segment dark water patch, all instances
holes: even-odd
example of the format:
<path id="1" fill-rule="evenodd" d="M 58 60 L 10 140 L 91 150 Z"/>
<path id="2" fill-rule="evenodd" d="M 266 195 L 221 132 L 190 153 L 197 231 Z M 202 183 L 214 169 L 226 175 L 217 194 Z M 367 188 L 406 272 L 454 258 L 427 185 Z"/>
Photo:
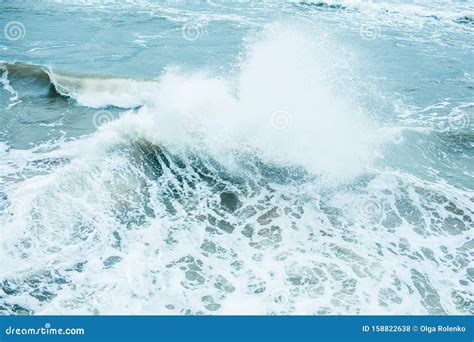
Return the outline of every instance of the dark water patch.
<path id="1" fill-rule="evenodd" d="M 20 62 L 15 62 L 11 63 L 5 62 L 0 62 L 0 65 L 7 69 L 10 81 L 12 78 L 17 79 L 22 79 L 33 80 L 49 84 L 51 80 L 50 79 L 49 70 L 45 67 L 33 64 L 29 64 Z"/>
<path id="2" fill-rule="evenodd" d="M 148 179 L 157 180 L 165 174 L 174 177 L 170 189 L 175 188 L 177 194 L 185 188 L 191 190 L 196 189 L 197 184 L 202 184 L 213 189 L 214 193 L 222 193 L 221 201 L 224 207 L 231 211 L 239 207 L 239 201 L 236 190 L 245 196 L 259 188 L 268 188 L 269 183 L 282 185 L 295 184 L 301 184 L 312 178 L 303 167 L 291 166 L 281 166 L 266 162 L 253 155 L 236 155 L 236 161 L 240 167 L 238 172 L 229 169 L 218 161 L 202 151 L 190 151 L 183 154 L 174 154 L 163 148 L 144 140 L 133 143 L 130 149 L 130 157 L 133 164 L 143 171 Z"/>
<path id="3" fill-rule="evenodd" d="M 474 26 L 474 18 L 472 17 L 466 16 L 462 16 L 462 17 L 455 19 L 454 22 L 459 24 L 471 26 Z"/>
<path id="4" fill-rule="evenodd" d="M 442 146 L 451 150 L 454 150 L 454 152 L 461 152 L 472 153 L 472 146 L 474 142 L 474 132 L 466 129 L 467 130 L 448 130 L 440 132 L 433 132 L 436 138 L 440 140 Z"/>
<path id="5" fill-rule="evenodd" d="M 341 4 L 329 3 L 323 2 L 319 2 L 303 1 L 298 3 L 298 5 L 305 8 L 309 8 L 321 10 L 343 10 L 347 8 Z"/>
<path id="6" fill-rule="evenodd" d="M 230 212 L 233 212 L 237 210 L 242 204 L 237 194 L 233 192 L 227 191 L 225 191 L 220 194 L 221 204 L 221 206 L 226 210 Z"/>
<path id="7" fill-rule="evenodd" d="M 8 72 L 7 78 L 11 86 L 19 95 L 20 99 L 39 97 L 43 97 L 55 99 L 64 98 L 57 90 L 55 85 L 51 78 L 51 72 L 48 67 L 18 62 L 10 63 L 0 62 L 0 67 L 1 67 Z"/>
<path id="8" fill-rule="evenodd" d="M 0 315 L 32 315 L 33 311 L 27 308 L 17 304 L 11 304 L 3 301 L 1 295 L 0 298 Z"/>
<path id="9" fill-rule="evenodd" d="M 163 153 L 159 148 L 152 144 L 145 141 L 140 142 L 132 145 L 131 152 L 132 162 L 144 170 L 145 174 L 151 179 L 155 179 L 159 177 L 163 174 L 162 161 L 166 159 Z"/>

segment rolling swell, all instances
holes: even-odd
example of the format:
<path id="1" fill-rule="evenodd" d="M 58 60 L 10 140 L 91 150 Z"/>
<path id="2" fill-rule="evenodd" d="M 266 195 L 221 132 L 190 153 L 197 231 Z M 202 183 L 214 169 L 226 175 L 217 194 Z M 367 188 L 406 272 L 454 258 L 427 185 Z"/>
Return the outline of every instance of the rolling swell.
<path id="1" fill-rule="evenodd" d="M 40 65 L 17 62 L 0 62 L 0 66 L 7 72 L 7 76 L 9 81 L 13 87 L 18 86 L 22 88 L 31 87 L 38 89 L 43 89 L 43 93 L 48 96 L 61 96 L 72 99 L 82 105 L 95 108 L 114 106 L 120 108 L 136 108 L 142 106 L 145 100 L 145 95 L 148 95 L 146 88 L 155 83 L 148 81 L 143 81 L 126 79 L 115 77 L 107 77 L 80 75 L 68 74 L 54 71 L 49 67 Z"/>
<path id="2" fill-rule="evenodd" d="M 474 18 L 471 16 L 466 15 L 458 18 L 454 20 L 456 23 L 470 26 L 474 26 Z"/>
<path id="3" fill-rule="evenodd" d="M 11 88 L 11 92 L 14 92 L 16 88 L 34 88 L 36 93 L 41 93 L 46 96 L 51 97 L 60 96 L 61 94 L 57 91 L 55 86 L 51 80 L 51 71 L 46 67 L 37 65 L 18 62 L 10 63 L 0 62 L 0 69 L 3 69 L 5 78 L 4 82 L 8 81 Z"/>

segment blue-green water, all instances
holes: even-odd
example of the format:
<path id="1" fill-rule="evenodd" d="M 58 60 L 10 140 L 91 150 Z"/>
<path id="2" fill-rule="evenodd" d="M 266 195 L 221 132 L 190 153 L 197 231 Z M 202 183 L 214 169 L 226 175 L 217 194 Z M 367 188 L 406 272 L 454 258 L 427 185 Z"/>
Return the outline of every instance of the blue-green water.
<path id="1" fill-rule="evenodd" d="M 448 314 L 473 313 L 474 139 L 474 3 L 465 1 L 346 1 L 336 2 L 255 2 L 49 1 L 0 1 L 0 80 L 3 88 L 0 92 L 0 312 L 43 314 Z"/>

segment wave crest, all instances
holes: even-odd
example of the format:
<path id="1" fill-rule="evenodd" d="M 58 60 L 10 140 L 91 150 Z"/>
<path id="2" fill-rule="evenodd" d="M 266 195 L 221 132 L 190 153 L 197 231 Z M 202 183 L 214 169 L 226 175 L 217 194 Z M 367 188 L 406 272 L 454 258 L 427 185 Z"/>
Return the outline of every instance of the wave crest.
<path id="1" fill-rule="evenodd" d="M 9 79 L 18 80 L 28 79 L 41 85 L 50 85 L 55 92 L 59 95 L 73 99 L 81 105 L 96 108 L 112 106 L 120 108 L 136 108 L 142 106 L 151 95 L 156 82 L 114 77 L 87 76 L 64 73 L 54 71 L 47 66 L 17 62 L 0 62 L 3 68 L 7 70 Z"/>

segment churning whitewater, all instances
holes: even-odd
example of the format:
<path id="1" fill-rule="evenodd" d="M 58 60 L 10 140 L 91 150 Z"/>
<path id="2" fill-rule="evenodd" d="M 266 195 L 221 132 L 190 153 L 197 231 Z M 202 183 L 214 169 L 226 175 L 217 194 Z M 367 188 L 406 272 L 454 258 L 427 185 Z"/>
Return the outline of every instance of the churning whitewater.
<path id="1" fill-rule="evenodd" d="M 472 6 L 453 3 L 450 13 L 434 5 L 360 4 L 348 3 L 275 3 L 238 10 L 230 3 L 226 9 L 207 4 L 195 9 L 192 4 L 101 4 L 97 9 L 111 24 L 100 23 L 99 16 L 79 3 L 67 9 L 85 16 L 72 22 L 79 37 L 55 41 L 49 46 L 27 28 L 48 21 L 44 3 L 33 6 L 38 19 L 23 13 L 28 36 L 22 41 L 0 41 L 1 106 L 0 165 L 0 313 L 9 314 L 474 314 L 473 228 L 474 210 L 473 156 L 474 84 Z M 66 6 L 51 2 L 50 15 L 60 17 Z M 182 27 L 191 20 L 198 36 L 187 37 Z M 83 31 L 92 24 L 98 31 L 92 38 Z M 141 21 L 129 12 L 133 12 L 159 21 Z M 7 7 L 0 17 L 8 20 Z"/>

